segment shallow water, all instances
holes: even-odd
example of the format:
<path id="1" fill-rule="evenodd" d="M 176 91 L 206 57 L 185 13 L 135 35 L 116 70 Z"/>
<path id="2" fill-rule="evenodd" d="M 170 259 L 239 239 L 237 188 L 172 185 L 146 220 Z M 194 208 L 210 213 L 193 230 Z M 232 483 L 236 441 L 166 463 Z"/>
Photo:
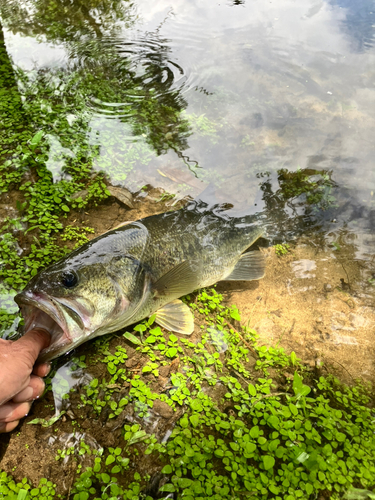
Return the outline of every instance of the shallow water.
<path id="1" fill-rule="evenodd" d="M 62 105 L 58 120 L 78 129 L 82 135 L 80 140 L 93 155 L 94 168 L 105 172 L 114 184 L 121 184 L 136 190 L 146 184 L 161 187 L 180 196 L 191 195 L 212 203 L 218 200 L 228 202 L 247 210 L 264 208 L 259 177 L 268 176 L 273 193 L 279 188 L 278 172 L 282 169 L 316 169 L 328 173 L 337 188 L 341 215 L 335 229 L 345 228 L 355 233 L 359 252 L 371 251 L 375 178 L 372 166 L 374 100 L 372 67 L 374 58 L 371 2 L 307 2 L 302 5 L 295 2 L 226 2 L 213 5 L 208 2 L 154 2 L 151 9 L 148 1 L 135 4 L 119 3 L 115 10 L 112 4 L 103 3 L 100 12 L 93 8 L 85 15 L 56 9 L 51 18 L 40 10 L 16 17 L 11 2 L 4 3 L 1 10 L 6 47 L 15 67 L 25 70 L 21 91 L 25 96 L 46 100 L 38 86 L 42 80 L 45 91 L 54 96 L 46 106 L 47 113 Z M 72 145 L 51 127 L 48 136 L 50 148 L 48 166 L 57 180 L 61 176 L 67 159 L 77 154 L 81 144 Z M 69 83 L 74 78 L 75 96 Z"/>
<path id="2" fill-rule="evenodd" d="M 317 168 L 332 172 L 333 179 L 340 187 L 349 191 L 348 197 L 354 206 L 370 212 L 373 206 L 372 131 L 374 111 L 372 64 L 374 60 L 372 2 L 306 2 L 242 2 L 238 3 L 174 2 L 173 6 L 163 0 L 152 3 L 139 1 L 135 4 L 118 3 L 116 10 L 111 3 L 102 3 L 101 12 L 92 7 L 85 15 L 73 9 L 67 15 L 62 7 L 49 16 L 38 7 L 23 18 L 15 16 L 12 2 L 4 2 L 1 11 L 7 50 L 15 66 L 27 72 L 22 91 L 27 94 L 43 73 L 44 85 L 56 95 L 53 106 L 68 102 L 59 119 L 66 119 L 70 126 L 80 121 L 88 146 L 99 148 L 99 154 L 94 160 L 95 168 L 104 170 L 113 181 L 135 188 L 147 183 L 175 192 L 197 196 L 202 189 L 191 186 L 184 177 L 189 168 L 200 181 L 215 184 L 229 201 L 251 204 L 256 200 L 259 182 L 256 174 L 275 173 L 280 169 Z M 49 166 L 58 179 L 65 161 L 56 161 L 56 154 L 75 155 L 74 148 L 63 145 L 61 138 L 51 130 Z M 66 93 L 66 80 L 76 75 L 76 96 Z M 362 221 L 362 232 L 371 232 L 371 226 Z"/>

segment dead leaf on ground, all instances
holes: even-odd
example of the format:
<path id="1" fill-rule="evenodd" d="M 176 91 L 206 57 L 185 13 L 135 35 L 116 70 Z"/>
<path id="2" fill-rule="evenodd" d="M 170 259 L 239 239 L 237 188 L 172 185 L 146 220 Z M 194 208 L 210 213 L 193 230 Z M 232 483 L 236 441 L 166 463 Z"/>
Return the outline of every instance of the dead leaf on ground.
<path id="1" fill-rule="evenodd" d="M 134 208 L 133 201 L 133 197 L 130 191 L 127 189 L 123 187 L 119 187 L 107 186 L 108 191 L 110 192 L 112 196 L 125 205 L 130 208 Z"/>

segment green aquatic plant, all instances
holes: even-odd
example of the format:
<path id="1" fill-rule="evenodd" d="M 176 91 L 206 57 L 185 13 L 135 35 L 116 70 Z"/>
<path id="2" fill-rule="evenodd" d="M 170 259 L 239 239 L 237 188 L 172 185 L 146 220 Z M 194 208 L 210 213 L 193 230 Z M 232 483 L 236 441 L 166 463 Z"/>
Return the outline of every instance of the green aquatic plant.
<path id="1" fill-rule="evenodd" d="M 44 478 L 40 479 L 38 486 L 34 489 L 25 477 L 21 482 L 16 483 L 10 475 L 0 471 L 0 499 L 13 500 L 29 500 L 36 497 L 39 500 L 51 500 L 56 497 L 56 490 L 55 489 L 56 485 Z"/>
<path id="2" fill-rule="evenodd" d="M 277 244 L 274 246 L 276 255 L 277 255 L 280 257 L 287 254 L 290 250 L 290 245 L 286 243 L 284 244 Z"/>
<path id="3" fill-rule="evenodd" d="M 87 236 L 87 233 L 93 234 L 96 231 L 90 227 L 80 227 L 68 225 L 64 229 L 63 234 L 62 232 L 61 239 L 64 241 L 74 241 L 75 243 L 74 248 L 77 248 L 90 240 Z"/>
<path id="4" fill-rule="evenodd" d="M 66 412 L 64 410 L 51 417 L 47 420 L 43 418 L 37 418 L 32 420 L 27 424 L 38 424 L 42 426 L 43 427 L 49 427 L 56 423 Z"/>
<path id="5" fill-rule="evenodd" d="M 185 338 L 169 340 L 183 349 L 185 369 L 171 375 L 169 394 L 162 394 L 151 390 L 140 374 L 129 379 L 125 370 L 119 374 L 127 360 L 126 349 L 118 347 L 112 352 L 104 349 L 102 361 L 107 365 L 110 380 L 93 379 L 85 389 L 93 396 L 98 386 L 105 395 L 104 400 L 114 413 L 125 406 L 106 398 L 113 390 L 113 376 L 130 382 L 128 401 L 139 407 L 139 416 L 145 415 L 157 398 L 171 405 L 183 407 L 184 411 L 167 442 L 161 443 L 143 429 L 141 424 L 125 424 L 123 430 L 124 446 L 104 449 L 102 457 L 93 455 L 92 465 L 83 472 L 77 469 L 77 477 L 72 492 L 74 498 L 129 498 L 146 499 L 149 477 L 129 472 L 131 454 L 154 455 L 166 480 L 159 489 L 160 495 L 174 493 L 178 499 L 231 499 L 251 495 L 264 499 L 313 499 L 316 491 L 337 500 L 345 493 L 360 488 L 370 492 L 374 488 L 375 462 L 374 414 L 370 404 L 370 387 L 360 383 L 352 387 L 345 386 L 332 376 L 314 379 L 292 352 L 289 356 L 281 349 L 257 346 L 255 332 L 244 329 L 240 333 L 226 323 L 239 318 L 238 308 L 223 307 L 222 298 L 214 289 L 196 295 L 196 310 L 208 306 L 211 311 L 207 333 L 197 343 Z M 211 344 L 222 363 L 215 366 L 216 377 L 209 373 L 210 365 L 198 361 Z M 236 351 L 241 342 L 244 348 L 236 363 L 244 368 L 239 377 L 232 374 L 230 351 Z M 293 372 L 293 377 L 280 388 L 280 382 L 267 374 L 270 366 L 281 373 Z M 255 352 L 258 358 L 254 371 L 246 367 L 248 359 Z M 72 456 L 67 451 L 59 450 L 56 459 Z M 223 387 L 220 398 L 208 388 Z M 146 339 L 158 332 L 150 324 Z M 86 456 L 90 456 L 87 447 L 81 447 Z M 10 476 L 5 475 L 6 484 L 11 482 Z M 116 474 L 122 474 L 125 482 Z"/>
<path id="6" fill-rule="evenodd" d="M 246 135 L 241 141 L 240 147 L 245 148 L 251 147 L 255 145 L 255 143 L 250 137 L 247 133 Z"/>
<path id="7" fill-rule="evenodd" d="M 175 199 L 176 194 L 165 192 L 163 193 L 162 193 L 160 197 L 157 201 L 158 202 L 164 202 L 172 200 L 174 197 Z"/>
<path id="8" fill-rule="evenodd" d="M 194 131 L 197 135 L 209 137 L 212 143 L 215 144 L 219 141 L 218 130 L 223 126 L 211 120 L 204 114 L 198 115 L 193 113 L 186 115 Z"/>
<path id="9" fill-rule="evenodd" d="M 370 458 L 374 445 L 369 417 L 371 412 L 364 405 L 369 401 L 363 393 L 359 399 L 362 404 L 351 406 L 346 416 L 342 410 L 335 410 L 327 393 L 308 397 L 312 388 L 304 384 L 301 377 L 295 373 L 292 391 L 284 394 L 272 394 L 272 380 L 259 380 L 260 384 L 249 384 L 247 389 L 233 377 L 222 377 L 221 381 L 230 389 L 224 398 L 235 401 L 235 409 L 243 408 L 243 415 L 240 419 L 215 410 L 211 404 L 195 405 L 191 414 L 182 418 L 167 444 L 167 452 L 170 458 L 171 482 L 163 487 L 164 492 L 177 492 L 185 498 L 230 498 L 244 491 L 262 498 L 309 498 L 316 490 L 331 491 L 331 498 L 339 498 L 339 494 L 346 491 L 357 480 L 364 486 L 373 485 L 374 459 Z M 321 377 L 317 387 L 319 391 L 338 382 Z M 366 450 L 365 466 L 360 466 L 353 456 L 363 456 L 361 450 Z"/>
<path id="10" fill-rule="evenodd" d="M 335 205 L 337 199 L 333 196 L 332 191 L 335 185 L 331 178 L 331 172 L 309 169 L 298 169 L 294 172 L 283 169 L 278 171 L 278 178 L 280 186 L 280 192 L 285 200 L 290 200 L 305 195 L 307 204 L 316 206 L 322 209 L 326 209 Z"/>
<path id="11" fill-rule="evenodd" d="M 104 407 L 109 407 L 108 419 L 117 418 L 128 404 L 133 404 L 139 419 L 147 416 L 158 398 L 172 408 L 184 408 L 184 414 L 179 420 L 167 442 L 162 444 L 144 430 L 140 423 L 124 425 L 124 447 L 103 449 L 104 457 L 93 455 L 93 465 L 83 472 L 77 472 L 73 498 L 112 498 L 115 494 L 127 498 L 146 498 L 147 480 L 139 475 L 132 479 L 129 475 L 130 453 L 154 454 L 162 460 L 160 468 L 167 480 L 160 488 L 160 493 L 175 493 L 178 498 L 240 498 L 244 492 L 262 498 L 312 498 L 315 491 L 329 492 L 330 498 L 337 498 L 354 487 L 370 488 L 375 486 L 375 443 L 373 429 L 375 417 L 369 405 L 369 387 L 359 384 L 349 389 L 332 377 L 312 378 L 293 352 L 288 356 L 282 349 L 256 345 L 257 333 L 246 328 L 235 329 L 231 323 L 241 321 L 240 313 L 235 306 L 228 307 L 223 304 L 223 298 L 214 288 L 185 298 L 200 319 L 202 327 L 201 339 L 193 340 L 166 333 L 151 320 L 142 322 L 136 333 L 143 332 L 144 342 L 135 349 L 147 358 L 139 375 L 130 376 L 125 364 L 128 358 L 126 346 L 120 344 L 113 350 L 105 343 L 101 347 L 101 362 L 107 367 L 108 377 L 102 380 L 95 378 L 81 390 L 81 404 L 90 405 L 100 415 Z M 157 378 L 159 369 L 178 355 L 184 364 L 184 369 L 170 375 L 170 388 L 166 394 L 153 390 L 146 378 L 150 372 Z M 84 454 L 91 457 L 86 445 L 78 451 L 57 449 L 56 460 Z M 274 378 L 277 372 L 293 372 L 292 380 L 280 388 L 280 382 Z M 119 381 L 129 384 L 128 394 L 116 397 Z M 211 388 L 225 387 L 219 399 L 211 392 Z M 119 482 L 117 473 L 125 474 L 129 482 Z M 6 487 L 11 481 L 7 475 Z M 274 376 L 268 375 L 272 367 Z M 249 365 L 252 356 L 256 359 Z M 83 360 L 83 369 L 88 361 Z"/>

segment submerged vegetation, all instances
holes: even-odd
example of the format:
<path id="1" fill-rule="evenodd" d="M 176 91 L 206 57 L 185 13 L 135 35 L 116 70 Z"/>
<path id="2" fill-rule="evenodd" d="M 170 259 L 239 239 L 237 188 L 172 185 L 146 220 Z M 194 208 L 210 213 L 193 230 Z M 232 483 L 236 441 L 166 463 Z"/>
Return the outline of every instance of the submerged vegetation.
<path id="1" fill-rule="evenodd" d="M 75 481 L 69 497 L 75 500 L 102 499 L 137 499 L 168 498 L 207 499 L 241 499 L 251 495 L 257 498 L 294 499 L 313 499 L 320 492 L 326 497 L 339 500 L 348 490 L 353 495 L 357 488 L 369 491 L 375 486 L 375 441 L 373 426 L 375 415 L 370 401 L 371 388 L 361 383 L 349 388 L 331 376 L 304 367 L 293 352 L 289 355 L 281 349 L 258 345 L 256 332 L 239 326 L 240 314 L 236 307 L 224 307 L 222 296 L 212 289 L 186 298 L 201 326 L 201 334 L 190 339 L 166 333 L 153 324 L 153 319 L 143 322 L 134 330 L 143 332 L 143 342 L 134 349 L 126 340 L 104 338 L 95 342 L 92 354 L 76 362 L 88 369 L 103 367 L 102 376 L 93 378 L 76 393 L 73 389 L 64 397 L 64 407 L 74 411 L 74 419 L 69 420 L 70 432 L 77 435 L 77 445 L 56 450 L 56 461 L 71 461 L 75 469 Z M 35 488 L 25 479 L 17 484 L 8 473 L 0 474 L 0 498 L 67 498 L 45 477 Z M 89 446 L 81 432 L 85 415 L 91 415 L 90 419 L 118 423 L 122 429 L 114 446 Z M 176 422 L 168 440 L 148 430 L 153 419 L 157 419 L 160 408 Z M 129 349 L 138 357 L 141 368 L 135 372 L 126 367 Z M 150 458 L 153 464 L 151 477 L 144 465 Z M 58 430 L 59 422 L 55 418 L 52 427 Z"/>
<path id="2" fill-rule="evenodd" d="M 298 168 L 296 172 L 289 172 L 284 169 L 278 171 L 281 190 L 283 197 L 287 200 L 305 196 L 307 204 L 316 206 L 324 209 L 333 205 L 336 201 L 332 194 L 334 183 L 331 179 L 329 173 L 318 170 L 310 169 L 303 169 Z"/>

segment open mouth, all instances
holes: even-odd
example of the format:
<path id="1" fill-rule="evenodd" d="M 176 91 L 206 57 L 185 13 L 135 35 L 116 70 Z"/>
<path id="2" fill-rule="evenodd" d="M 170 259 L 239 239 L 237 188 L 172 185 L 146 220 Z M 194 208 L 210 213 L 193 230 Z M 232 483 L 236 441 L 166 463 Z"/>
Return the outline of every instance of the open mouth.
<path id="1" fill-rule="evenodd" d="M 23 292 L 15 296 L 15 300 L 19 306 L 25 322 L 24 329 L 24 334 L 35 328 L 42 328 L 49 332 L 51 336 L 50 346 L 42 350 L 38 358 L 40 362 L 48 361 L 69 350 L 69 346 L 74 342 L 70 335 L 66 319 L 67 312 L 69 317 L 76 316 L 75 312 L 71 310 L 66 306 L 48 297 L 41 293 Z"/>

